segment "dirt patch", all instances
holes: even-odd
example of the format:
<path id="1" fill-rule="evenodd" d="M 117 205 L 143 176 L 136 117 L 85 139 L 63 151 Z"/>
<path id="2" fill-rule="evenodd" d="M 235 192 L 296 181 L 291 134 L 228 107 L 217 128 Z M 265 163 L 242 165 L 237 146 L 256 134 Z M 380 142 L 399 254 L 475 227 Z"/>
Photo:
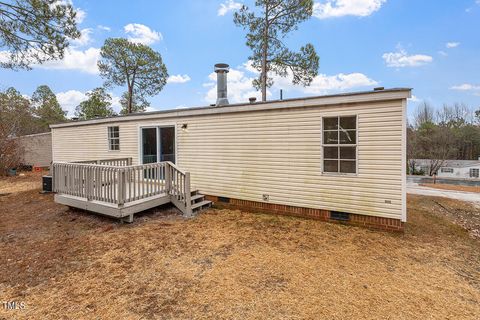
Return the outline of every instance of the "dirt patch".
<path id="1" fill-rule="evenodd" d="M 9 195 L 0 198 L 0 234 L 2 246 L 0 258 L 0 301 L 17 301 L 26 303 L 23 310 L 0 310 L 0 318 L 37 319 L 190 319 L 194 318 L 245 319 L 281 318 L 285 319 L 316 318 L 343 319 L 386 319 L 439 318 L 476 319 L 480 311 L 480 241 L 471 238 L 461 226 L 453 223 L 455 210 L 475 210 L 467 205 L 449 199 L 408 196 L 408 224 L 404 234 L 394 234 L 303 219 L 225 210 L 212 209 L 193 219 L 182 219 L 174 208 L 166 207 L 139 215 L 133 224 L 123 224 L 107 218 L 68 209 L 53 202 L 51 195 L 41 195 L 34 189 L 21 191 L 5 190 Z M 39 189 L 40 183 L 31 178 Z"/>
<path id="2" fill-rule="evenodd" d="M 14 192 L 19 192 L 37 189 L 41 188 L 41 177 L 47 173 L 43 172 L 30 172 L 21 172 L 17 175 L 12 177 L 4 177 L 0 176 L 0 194 L 5 195 Z"/>
<path id="3" fill-rule="evenodd" d="M 437 198 L 433 197 L 431 198 L 424 198 L 423 201 L 422 206 L 432 207 L 434 213 L 442 217 L 447 217 L 451 221 L 461 226 L 468 231 L 471 236 L 480 240 L 480 208 L 473 204 L 467 202 L 463 202 L 452 199 Z"/>
<path id="4" fill-rule="evenodd" d="M 480 193 L 480 186 L 466 186 L 458 185 L 442 184 L 438 184 L 429 183 L 425 184 L 420 184 L 420 186 L 438 189 L 445 190 L 459 191 Z"/>

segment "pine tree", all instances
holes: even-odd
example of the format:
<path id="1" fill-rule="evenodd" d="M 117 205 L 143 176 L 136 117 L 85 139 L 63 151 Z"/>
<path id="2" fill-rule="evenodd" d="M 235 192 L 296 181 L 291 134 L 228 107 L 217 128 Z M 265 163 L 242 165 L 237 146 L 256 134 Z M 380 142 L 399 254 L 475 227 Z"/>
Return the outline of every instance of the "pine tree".
<path id="1" fill-rule="evenodd" d="M 150 96 L 157 94 L 161 91 L 166 83 L 168 76 L 167 70 L 160 54 L 144 44 L 134 43 L 122 38 L 108 38 L 101 49 L 101 58 L 98 64 L 101 76 L 106 80 L 105 85 L 109 86 L 112 85 L 127 85 L 127 113 L 133 113 L 133 103 L 135 95 Z"/>
<path id="2" fill-rule="evenodd" d="M 75 115 L 82 120 L 86 120 L 91 119 L 97 117 L 107 117 L 115 115 L 115 113 L 111 107 L 112 101 L 111 95 L 107 93 L 103 87 L 93 89 L 92 91 L 85 93 L 88 99 L 80 103 L 76 108 Z"/>
<path id="3" fill-rule="evenodd" d="M 49 128 L 49 125 L 66 121 L 66 116 L 67 112 L 63 110 L 57 100 L 56 95 L 52 91 L 47 85 L 42 85 L 37 88 L 33 94 L 31 99 L 34 109 L 34 113 L 40 126 L 47 132 Z"/>
<path id="4" fill-rule="evenodd" d="M 32 64 L 40 64 L 46 61 L 63 58 L 65 50 L 69 44 L 69 39 L 75 39 L 80 37 L 80 33 L 77 28 L 76 23 L 76 13 L 73 7 L 68 1 L 46 0 L 12 0 L 8 1 L 0 2 L 0 43 L 2 47 L 6 48 L 9 55 L 9 59 L 0 62 L 1 67 L 15 69 L 30 69 Z"/>
<path id="5" fill-rule="evenodd" d="M 254 68 L 260 72 L 260 77 L 253 82 L 254 87 L 262 90 L 262 101 L 266 101 L 267 88 L 273 84 L 273 79 L 267 75 L 273 73 L 285 78 L 290 72 L 293 76 L 293 84 L 310 85 L 314 77 L 318 75 L 319 59 L 312 44 L 307 44 L 300 48 L 299 52 L 294 52 L 287 48 L 283 41 L 288 34 L 298 28 L 298 24 L 310 18 L 313 12 L 313 0 L 256 0 L 255 5 L 259 10 L 250 10 L 245 4 L 234 16 L 234 21 L 236 25 L 248 30 L 246 45 L 252 49 L 252 54 L 249 58 L 252 62 Z"/>

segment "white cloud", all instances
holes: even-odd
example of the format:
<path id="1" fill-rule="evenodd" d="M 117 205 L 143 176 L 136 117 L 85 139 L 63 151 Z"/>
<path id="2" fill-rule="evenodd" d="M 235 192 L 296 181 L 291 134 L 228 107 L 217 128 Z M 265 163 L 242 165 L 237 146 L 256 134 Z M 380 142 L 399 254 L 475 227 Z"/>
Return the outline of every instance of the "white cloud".
<path id="1" fill-rule="evenodd" d="M 223 16 L 227 14 L 228 12 L 237 10 L 241 9 L 243 4 L 232 0 L 227 0 L 227 1 L 221 4 L 220 3 L 220 7 L 218 10 L 217 15 L 219 16 Z"/>
<path id="2" fill-rule="evenodd" d="M 470 7 L 464 10 L 466 11 L 464 12 L 471 13 L 474 8 L 475 7 Z M 480 0 L 476 0 L 475 3 L 476 5 L 480 5 Z"/>
<path id="3" fill-rule="evenodd" d="M 376 81 L 369 78 L 365 75 L 361 73 L 355 73 L 345 74 L 341 73 L 336 75 L 328 76 L 324 74 L 321 74 L 315 77 L 311 85 L 302 89 L 305 93 L 320 94 L 326 94 L 333 91 L 340 91 L 349 89 L 353 88 L 362 87 L 373 86 L 378 84 Z"/>
<path id="4" fill-rule="evenodd" d="M 64 54 L 64 58 L 60 60 L 52 60 L 46 61 L 42 64 L 33 64 L 32 67 L 41 69 L 52 70 L 76 70 L 92 74 L 98 74 L 97 62 L 100 57 L 100 49 L 91 47 L 85 50 L 78 50 L 73 46 L 66 49 Z M 7 51 L 0 51 L 0 62 L 8 62 L 10 58 L 10 53 Z"/>
<path id="5" fill-rule="evenodd" d="M 80 50 L 76 50 L 75 48 L 70 48 L 65 51 L 65 57 L 61 60 L 56 60 L 48 61 L 40 65 L 35 66 L 38 68 L 45 69 L 72 70 L 77 70 L 88 73 L 94 74 L 98 73 L 97 63 L 100 56 L 100 49 L 91 47 L 84 51 Z"/>
<path id="6" fill-rule="evenodd" d="M 433 61 L 433 57 L 427 55 L 419 54 L 409 55 L 404 49 L 399 49 L 399 51 L 395 52 L 386 53 L 381 56 L 385 61 L 388 67 L 398 67 L 396 68 L 405 67 L 415 67 L 423 65 L 429 63 Z"/>
<path id="7" fill-rule="evenodd" d="M 449 55 L 445 52 L 446 51 L 441 50 L 437 52 L 439 53 L 438 54 L 445 57 Z"/>
<path id="8" fill-rule="evenodd" d="M 449 49 L 458 47 L 461 44 L 458 42 L 448 42 L 445 44 L 446 48 L 450 48 Z"/>
<path id="9" fill-rule="evenodd" d="M 112 103 L 111 106 L 115 112 L 119 113 L 121 109 L 121 105 L 120 103 L 121 97 L 117 96 L 113 93 L 111 92 L 107 92 L 111 95 L 112 99 Z"/>
<path id="10" fill-rule="evenodd" d="M 475 85 L 467 83 L 464 83 L 464 84 L 452 86 L 450 89 L 460 91 L 474 91 L 472 92 L 478 91 L 480 94 L 480 85 Z"/>
<path id="11" fill-rule="evenodd" d="M 77 24 L 81 24 L 84 20 L 86 17 L 86 12 L 83 10 L 79 8 L 75 8 L 76 13 L 75 22 L 76 20 Z"/>
<path id="12" fill-rule="evenodd" d="M 71 40 L 73 46 L 84 46 L 92 42 L 91 36 L 90 36 L 93 30 L 90 28 L 85 28 L 85 29 L 80 30 L 81 34 L 80 38 Z"/>
<path id="13" fill-rule="evenodd" d="M 111 28 L 107 26 L 102 25 L 98 25 L 97 28 L 101 30 L 103 30 L 109 32 L 111 31 Z"/>
<path id="14" fill-rule="evenodd" d="M 191 80 L 191 78 L 186 74 L 182 75 L 181 74 L 177 75 L 172 75 L 168 77 L 167 82 L 168 83 L 185 83 Z"/>
<path id="15" fill-rule="evenodd" d="M 322 19 L 333 18 L 345 16 L 356 16 L 363 17 L 368 16 L 375 12 L 379 10 L 386 0 L 325 0 L 323 1 L 314 3 L 313 10 L 313 16 Z"/>
<path id="16" fill-rule="evenodd" d="M 298 95 L 319 95 L 343 91 L 348 89 L 365 87 L 376 85 L 376 81 L 369 78 L 365 75 L 361 73 L 352 73 L 348 74 L 340 73 L 336 75 L 330 75 L 321 74 L 314 78 L 310 86 L 306 87 L 292 84 L 292 75 L 285 77 L 273 76 L 274 85 L 267 91 L 267 97 L 272 97 L 272 91 L 283 90 L 285 94 Z M 248 62 L 236 68 L 231 68 L 228 74 L 228 98 L 231 103 L 247 102 L 250 97 L 256 97 L 258 101 L 262 94 L 252 86 L 252 81 L 258 77 L 258 71 L 252 68 L 250 63 Z M 211 104 L 216 101 L 217 92 L 216 83 L 216 75 L 214 72 L 209 75 L 209 82 L 203 84 L 203 86 L 209 88 L 204 99 Z"/>
<path id="17" fill-rule="evenodd" d="M 61 5 L 72 5 L 74 8 L 76 12 L 76 14 L 75 21 L 78 23 L 76 24 L 81 24 L 84 20 L 86 16 L 86 12 L 83 10 L 79 8 L 75 7 L 72 0 L 58 0 L 52 4 L 52 6 Z"/>
<path id="18" fill-rule="evenodd" d="M 74 115 L 75 109 L 81 102 L 86 100 L 87 98 L 85 94 L 85 93 L 75 90 L 69 90 L 69 91 L 57 93 L 56 96 L 58 101 L 60 105 L 64 110 L 68 111 L 68 116 L 71 117 Z"/>
<path id="19" fill-rule="evenodd" d="M 146 106 L 145 112 L 150 112 L 159 111 L 159 110 L 153 107 L 149 106 L 147 108 Z"/>
<path id="20" fill-rule="evenodd" d="M 83 92 L 76 90 L 67 90 L 69 91 L 61 92 L 56 94 L 57 99 L 61 107 L 68 112 L 67 117 L 73 117 L 75 113 L 75 108 L 83 101 L 87 100 L 88 97 L 86 95 L 87 92 Z M 108 91 L 112 98 L 112 102 L 111 106 L 114 111 L 118 113 L 121 109 L 120 98 L 113 93 Z"/>
<path id="21" fill-rule="evenodd" d="M 408 98 L 408 101 L 411 102 L 415 103 L 420 101 L 420 100 L 417 96 L 413 95 L 412 94 L 411 98 Z"/>
<path id="22" fill-rule="evenodd" d="M 128 39 L 133 42 L 137 43 L 141 43 L 146 45 L 150 45 L 163 39 L 163 37 L 161 33 L 153 30 L 143 24 L 131 23 L 124 26 L 124 30 L 127 35 L 129 35 Z"/>
<path id="23" fill-rule="evenodd" d="M 253 88 L 252 82 L 255 76 L 250 74 L 244 67 L 240 67 L 238 69 L 232 68 L 228 74 L 228 98 L 230 103 L 234 103 L 245 102 L 251 97 L 255 97 L 258 99 L 262 96 L 258 91 Z M 217 78 L 216 73 L 212 72 L 208 77 L 210 81 L 204 86 L 209 86 L 210 88 L 205 96 L 205 100 L 210 103 L 214 103 L 216 101 L 217 93 L 216 80 Z"/>
<path id="24" fill-rule="evenodd" d="M 0 61 L 1 63 L 5 63 L 9 62 L 10 58 L 10 52 L 9 52 L 5 50 L 1 51 L 0 52 Z"/>

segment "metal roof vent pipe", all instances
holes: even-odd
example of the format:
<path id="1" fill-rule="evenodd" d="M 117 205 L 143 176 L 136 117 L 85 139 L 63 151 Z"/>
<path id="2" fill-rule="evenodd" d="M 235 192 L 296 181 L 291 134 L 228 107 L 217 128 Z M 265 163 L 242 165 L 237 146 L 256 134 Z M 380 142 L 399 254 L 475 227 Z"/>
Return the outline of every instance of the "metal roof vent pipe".
<path id="1" fill-rule="evenodd" d="M 227 74 L 229 71 L 229 65 L 224 63 L 217 63 L 219 64 L 215 64 L 214 69 L 215 73 L 217 73 L 217 97 L 216 106 L 221 106 L 228 105 L 229 103 L 227 96 Z"/>

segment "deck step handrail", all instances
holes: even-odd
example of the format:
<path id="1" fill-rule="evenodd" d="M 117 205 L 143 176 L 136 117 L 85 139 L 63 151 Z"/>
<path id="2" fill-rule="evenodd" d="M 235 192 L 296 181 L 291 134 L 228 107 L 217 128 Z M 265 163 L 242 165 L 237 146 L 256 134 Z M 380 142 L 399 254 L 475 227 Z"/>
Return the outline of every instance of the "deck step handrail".
<path id="1" fill-rule="evenodd" d="M 185 215 L 189 216 L 192 214 L 191 199 L 190 172 L 183 171 L 170 161 L 164 163 L 168 164 L 165 169 L 166 180 L 166 188 L 170 194 L 171 200 Z"/>
<path id="2" fill-rule="evenodd" d="M 52 163 L 53 188 L 56 193 L 84 198 L 88 201 L 99 201 L 122 206 L 131 202 L 162 195 L 169 196 L 171 201 L 186 215 L 192 215 L 191 200 L 190 173 L 181 170 L 170 161 L 146 164 L 122 166 L 81 162 L 56 162 Z"/>

